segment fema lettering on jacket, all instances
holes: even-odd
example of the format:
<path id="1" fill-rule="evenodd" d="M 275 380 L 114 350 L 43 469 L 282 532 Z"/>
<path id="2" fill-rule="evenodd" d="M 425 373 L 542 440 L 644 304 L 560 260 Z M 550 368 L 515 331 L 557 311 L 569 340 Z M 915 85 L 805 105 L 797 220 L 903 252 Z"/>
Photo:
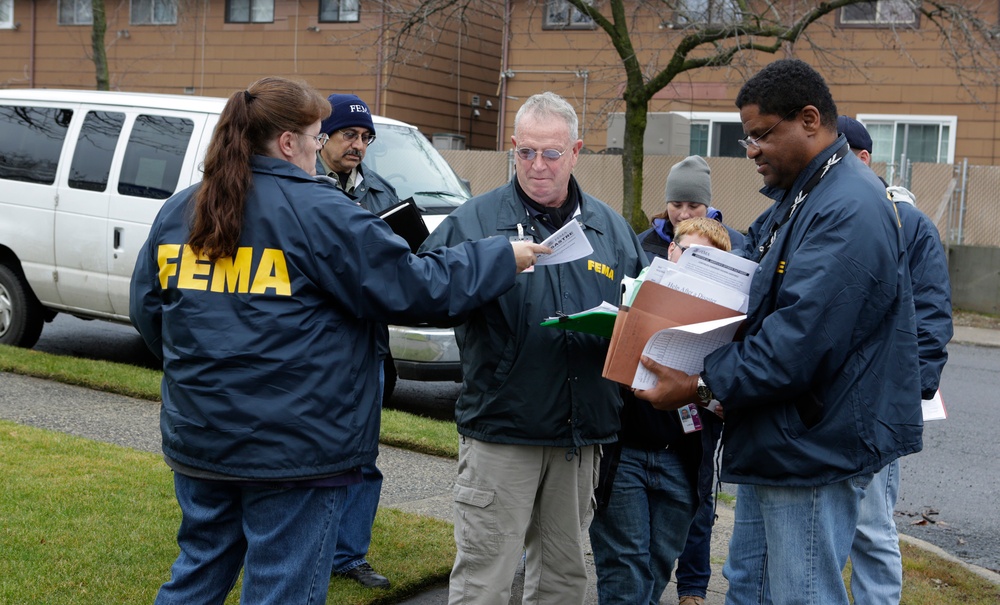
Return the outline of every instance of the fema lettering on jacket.
<path id="1" fill-rule="evenodd" d="M 588 264 L 587 267 L 588 271 L 594 271 L 614 281 L 614 269 L 608 265 L 596 262 L 593 260 L 588 260 Z"/>
<path id="2" fill-rule="evenodd" d="M 239 247 L 235 256 L 220 258 L 213 263 L 207 257 L 197 254 L 188 245 L 172 244 L 160 244 L 157 248 L 157 262 L 159 270 L 160 287 L 208 291 L 220 293 L 263 294 L 270 292 L 280 296 L 291 296 L 291 288 L 284 251 L 267 247 L 257 252 L 251 247 Z"/>

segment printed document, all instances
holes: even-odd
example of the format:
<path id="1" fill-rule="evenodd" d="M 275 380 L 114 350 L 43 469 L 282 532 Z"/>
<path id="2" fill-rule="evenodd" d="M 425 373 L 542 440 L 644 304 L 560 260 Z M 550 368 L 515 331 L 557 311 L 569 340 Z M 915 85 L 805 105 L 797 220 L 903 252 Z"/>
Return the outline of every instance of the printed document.
<path id="1" fill-rule="evenodd" d="M 577 220 L 572 219 L 540 244 L 553 249 L 552 254 L 538 254 L 536 266 L 560 264 L 586 257 L 593 253 L 593 249 L 584 233 L 583 228 Z"/>
<path id="2" fill-rule="evenodd" d="M 642 354 L 663 365 L 691 374 L 696 374 L 702 372 L 704 357 L 716 349 L 731 342 L 745 315 L 685 325 L 662 330 L 656 333 L 647 341 Z M 654 374 L 640 363 L 631 386 L 636 389 L 644 390 L 655 387 L 657 380 Z"/>

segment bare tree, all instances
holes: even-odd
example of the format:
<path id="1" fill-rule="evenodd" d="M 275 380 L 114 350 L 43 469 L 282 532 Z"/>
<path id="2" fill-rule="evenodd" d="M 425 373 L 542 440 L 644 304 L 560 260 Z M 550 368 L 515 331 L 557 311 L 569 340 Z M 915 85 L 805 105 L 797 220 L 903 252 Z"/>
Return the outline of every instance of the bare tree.
<path id="1" fill-rule="evenodd" d="M 104 0 L 92 0 L 92 39 L 93 61 L 95 65 L 96 77 L 96 90 L 109 90 L 109 81 L 110 81 L 105 40 L 107 25 Z"/>
<path id="2" fill-rule="evenodd" d="M 992 86 L 1000 77 L 1000 34 L 995 24 L 988 23 L 977 15 L 978 6 L 935 0 L 893 0 L 876 4 L 869 0 L 787 1 L 710 0 L 563 0 L 603 30 L 620 63 L 613 69 L 624 82 L 620 98 L 624 105 L 625 126 L 622 159 L 623 181 L 623 215 L 637 231 L 649 226 L 640 204 L 643 181 L 643 143 L 650 101 L 681 74 L 694 70 L 726 68 L 742 73 L 750 66 L 752 56 L 790 50 L 799 41 L 807 41 L 829 67 L 859 67 L 846 48 L 823 48 L 808 32 L 831 26 L 821 19 L 846 6 L 868 4 L 878 11 L 916 10 L 920 15 L 924 35 L 935 35 L 941 44 L 941 59 L 955 71 L 961 83 L 974 99 L 974 87 L 988 82 Z M 439 26 L 447 21 L 464 23 L 469 11 L 493 12 L 495 18 L 505 21 L 504 3 L 469 0 L 382 0 L 382 33 L 390 62 L 405 63 L 434 43 Z M 639 19 L 657 19 L 676 34 L 658 38 L 656 48 L 643 48 L 641 37 L 633 34 Z M 903 25 L 874 32 L 884 37 L 884 44 L 906 54 Z M 517 5 L 548 4 L 543 0 L 528 0 Z"/>

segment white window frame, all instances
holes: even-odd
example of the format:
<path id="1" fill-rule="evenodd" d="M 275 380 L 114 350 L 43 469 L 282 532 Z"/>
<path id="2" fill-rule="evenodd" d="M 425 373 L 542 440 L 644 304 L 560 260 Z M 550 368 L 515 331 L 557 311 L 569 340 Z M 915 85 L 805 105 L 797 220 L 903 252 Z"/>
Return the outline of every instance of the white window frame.
<path id="1" fill-rule="evenodd" d="M 851 7 L 842 7 L 837 12 L 837 25 L 844 27 L 879 27 L 883 28 L 900 26 L 909 27 L 917 27 L 919 23 L 919 13 L 908 0 L 872 0 L 875 7 L 875 15 L 874 20 L 864 19 L 847 20 L 844 13 Z M 894 19 L 895 11 L 906 10 L 910 11 L 911 17 L 907 19 Z"/>
<path id="2" fill-rule="evenodd" d="M 590 30 L 596 28 L 596 23 L 588 16 L 581 12 L 575 7 L 571 5 L 565 0 L 546 0 L 543 7 L 543 29 L 575 29 Z M 566 21 L 553 23 L 550 19 L 554 13 L 563 12 L 565 10 L 567 15 Z M 587 4 L 592 4 L 592 0 L 588 0 Z"/>
<path id="3" fill-rule="evenodd" d="M 14 0 L 0 0 L 0 29 L 14 29 Z"/>
<path id="4" fill-rule="evenodd" d="M 319 0 L 319 22 L 328 23 L 334 23 L 357 22 L 360 20 L 360 0 Z M 336 10 L 338 15 L 336 19 L 323 18 L 323 7 L 327 4 L 337 4 Z"/>
<path id="5" fill-rule="evenodd" d="M 226 0 L 225 5 L 225 14 L 224 23 L 242 24 L 273 23 L 275 14 L 275 0 L 246 0 L 248 7 L 248 15 L 246 20 L 235 20 L 231 18 L 232 0 Z M 270 11 L 266 10 L 269 6 Z"/>
<path id="6" fill-rule="evenodd" d="M 130 0 L 130 25 L 175 25 L 177 22 L 177 0 Z M 148 5 L 148 10 L 149 20 L 141 21 L 137 21 L 135 5 Z M 157 20 L 157 5 L 170 9 L 170 15 Z"/>
<path id="7" fill-rule="evenodd" d="M 90 0 L 59 0 L 57 9 L 58 11 L 58 25 L 91 25 L 93 21 L 92 8 L 92 4 Z M 64 13 L 63 8 L 68 5 L 72 6 L 73 9 L 72 20 L 63 20 Z"/>
<path id="8" fill-rule="evenodd" d="M 674 23 L 681 27 L 696 25 L 706 25 L 725 26 L 733 24 L 739 20 L 740 11 L 735 0 L 681 0 L 675 10 Z"/>
<path id="9" fill-rule="evenodd" d="M 692 126 L 708 124 L 708 147 L 705 157 L 717 157 L 717 145 L 713 150 L 713 143 L 717 137 L 716 130 L 719 124 L 726 123 L 743 124 L 739 112 L 684 111 L 673 111 L 669 113 L 677 114 L 687 118 Z"/>
<path id="10" fill-rule="evenodd" d="M 937 156 L 939 163 L 954 164 L 957 124 L 957 116 L 941 115 L 873 114 L 857 114 L 856 119 L 867 127 L 871 125 L 891 125 L 893 130 L 892 147 L 887 153 L 883 146 L 873 145 L 872 160 L 876 162 L 894 163 L 899 160 L 899 154 L 895 148 L 895 133 L 897 126 L 901 124 L 912 125 L 933 125 L 941 127 L 948 127 L 947 140 L 939 135 Z M 942 147 L 947 144 L 947 150 L 943 152 Z"/>

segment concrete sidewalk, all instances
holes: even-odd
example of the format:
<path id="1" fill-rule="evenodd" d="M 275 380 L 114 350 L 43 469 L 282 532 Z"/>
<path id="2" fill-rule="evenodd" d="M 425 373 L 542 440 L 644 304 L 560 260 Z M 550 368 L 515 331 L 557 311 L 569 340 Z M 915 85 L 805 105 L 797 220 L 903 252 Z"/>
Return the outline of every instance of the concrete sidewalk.
<path id="1" fill-rule="evenodd" d="M 160 453 L 159 407 L 157 403 L 125 397 L 49 381 L 0 372 L 0 418 L 27 425 L 58 431 L 154 453 Z M 382 445 L 378 462 L 385 476 L 381 501 L 383 506 L 452 521 L 451 489 L 457 472 L 457 462 Z M 718 518 L 713 533 L 713 573 L 707 601 L 708 605 L 723 605 L 727 583 L 721 573 L 722 563 L 727 553 L 734 518 L 732 508 L 720 502 L 717 508 Z M 1000 347 L 1000 331 L 984 329 L 956 327 L 953 342 Z M 443 585 L 401 602 L 410 605 L 440 605 L 447 602 L 447 589 Z M 592 557 L 588 556 L 590 584 L 585 605 L 596 605 L 597 601 Z M 900 535 L 906 540 L 951 560 L 959 561 L 931 544 Z M 1000 585 L 1000 575 L 966 564 L 972 571 Z M 660 604 L 677 604 L 675 585 L 670 583 Z M 511 603 L 520 603 L 520 578 L 516 578 Z"/>

